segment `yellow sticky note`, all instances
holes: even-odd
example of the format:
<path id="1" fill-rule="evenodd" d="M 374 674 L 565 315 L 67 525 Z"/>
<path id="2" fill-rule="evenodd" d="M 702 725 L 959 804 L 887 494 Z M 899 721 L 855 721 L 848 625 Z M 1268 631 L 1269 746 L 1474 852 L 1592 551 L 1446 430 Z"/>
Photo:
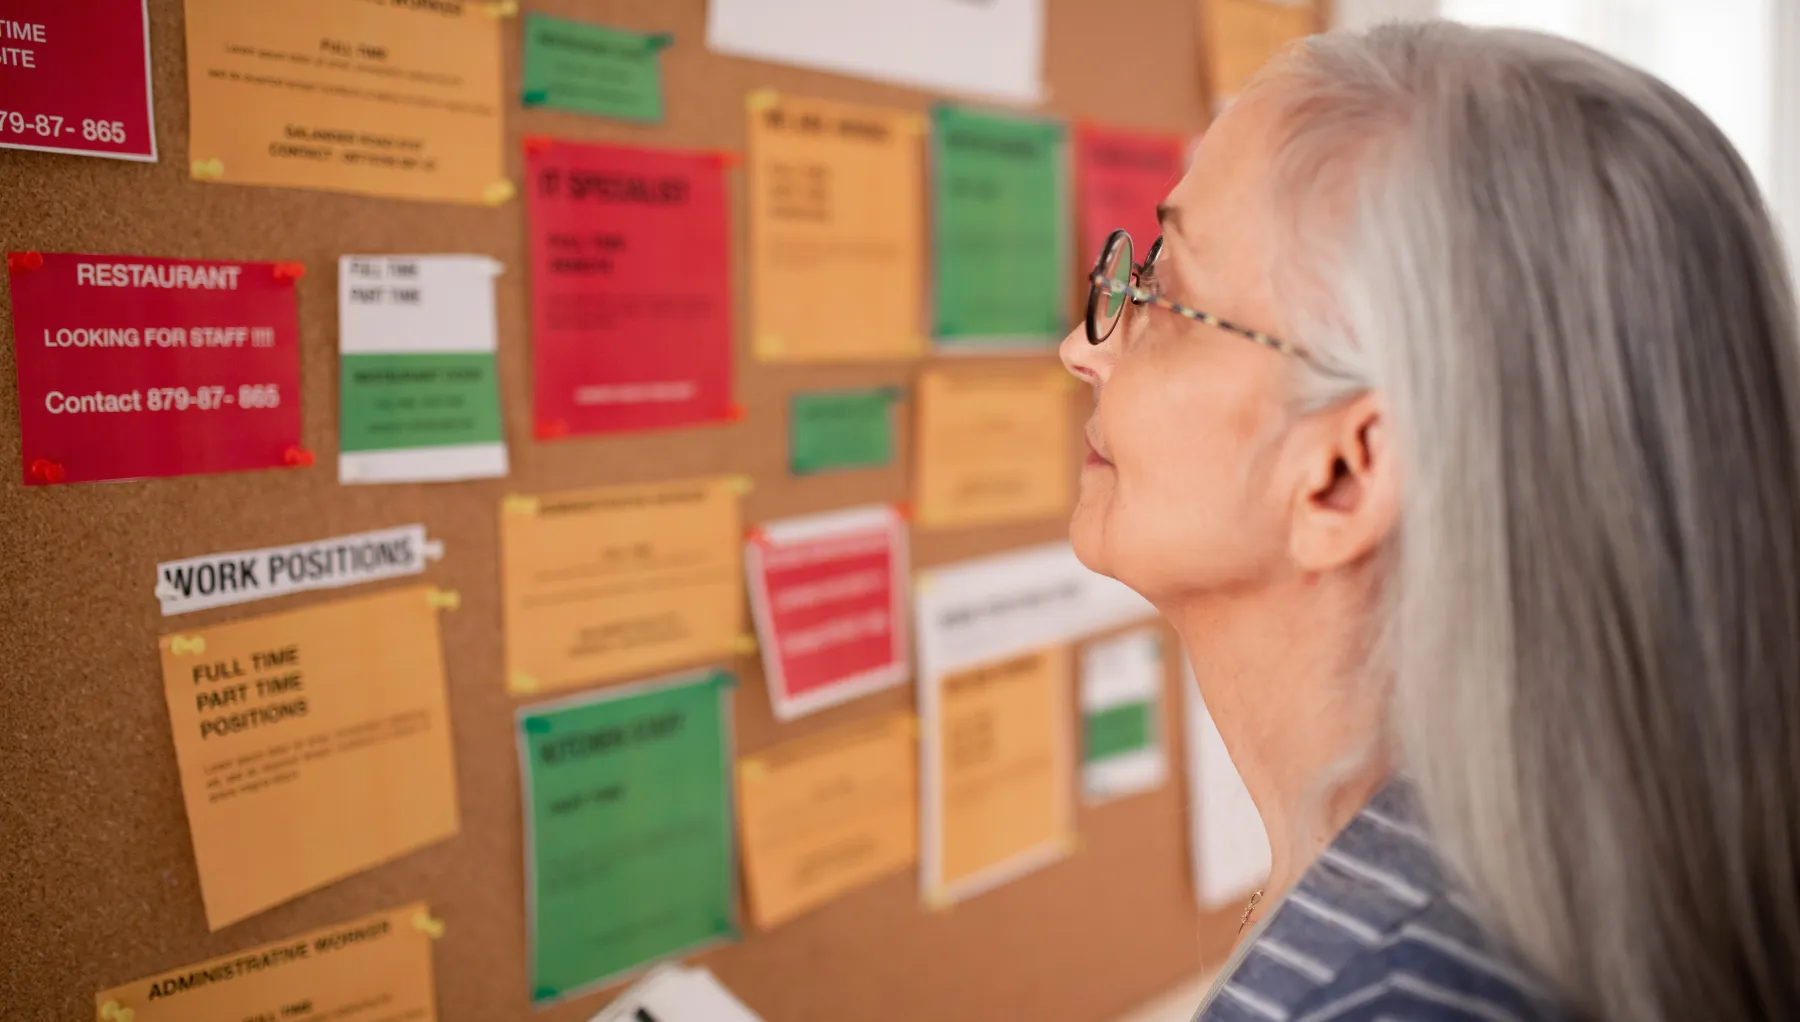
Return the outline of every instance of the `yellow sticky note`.
<path id="1" fill-rule="evenodd" d="M 960 526 L 1063 516 L 1069 511 L 1076 462 L 1072 449 L 1068 378 L 1059 365 L 1036 365 L 931 369 L 920 374 L 916 397 L 916 426 L 914 510 L 917 523 L 930 527 Z"/>
<path id="2" fill-rule="evenodd" d="M 290 1017 L 281 1009 L 307 1006 L 300 1019 L 358 1018 L 372 1005 L 380 1005 L 380 1018 L 435 1022 L 431 937 L 412 926 L 413 915 L 430 911 L 423 901 L 129 982 L 96 994 L 96 1018 L 135 1022 L 186 1022 Z"/>
<path id="3" fill-rule="evenodd" d="M 739 832 L 752 919 L 759 929 L 769 929 L 828 900 L 916 861 L 916 762 L 912 714 L 898 713 L 850 724 L 741 760 L 738 766 Z"/>
<path id="4" fill-rule="evenodd" d="M 936 805 L 938 883 L 948 890 L 965 893 L 988 877 L 1002 876 L 1035 860 L 1047 861 L 1066 853 L 1074 844 L 1074 763 L 1067 650 L 1043 650 L 936 679 L 936 719 L 921 722 L 934 732 L 924 746 L 935 761 L 936 789 L 925 793 Z"/>
<path id="5" fill-rule="evenodd" d="M 205 160 L 209 178 L 230 183 L 312 188 L 380 196 L 474 203 L 489 202 L 491 186 L 504 179 L 500 25 L 476 3 L 371 4 L 365 0 L 185 0 L 191 153 Z"/>
<path id="6" fill-rule="evenodd" d="M 753 336 L 759 358 L 770 361 L 882 360 L 915 356 L 922 352 L 924 222 L 921 137 L 907 126 L 916 115 L 899 111 L 770 94 L 748 104 L 749 269 Z"/>
<path id="7" fill-rule="evenodd" d="M 178 654 L 161 642 L 166 696 L 207 922 L 215 930 L 302 894 L 456 833 L 458 814 L 438 616 L 427 597 L 430 587 L 417 585 L 189 631 L 205 639 L 204 655 Z"/>
<path id="8" fill-rule="evenodd" d="M 745 635 L 741 563 L 742 530 L 737 477 L 717 477 L 669 483 L 609 487 L 541 496 L 537 515 L 501 514 L 503 603 L 508 677 L 531 676 L 544 691 L 624 678 L 734 655 L 740 635 Z"/>

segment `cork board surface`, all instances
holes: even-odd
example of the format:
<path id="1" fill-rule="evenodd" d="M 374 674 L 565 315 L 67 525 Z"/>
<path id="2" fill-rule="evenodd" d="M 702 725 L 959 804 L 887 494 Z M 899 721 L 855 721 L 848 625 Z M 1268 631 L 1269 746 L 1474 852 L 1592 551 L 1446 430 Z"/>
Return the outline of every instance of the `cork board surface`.
<path id="1" fill-rule="evenodd" d="M 149 2 L 160 164 L 0 150 L 0 220 L 7 249 L 305 262 L 299 297 L 305 443 L 320 455 L 312 468 L 135 482 L 25 489 L 17 471 L 0 472 L 0 907 L 0 1016 L 34 1022 L 91 1019 L 94 992 L 112 985 L 422 898 L 448 926 L 435 951 L 439 1014 L 447 1022 L 584 1019 L 608 999 L 605 992 L 537 1013 L 528 1007 L 518 772 L 510 697 L 502 686 L 496 506 L 504 495 L 742 471 L 757 481 L 745 504 L 747 522 L 907 497 L 907 443 L 891 469 L 794 479 L 786 473 L 786 396 L 800 389 L 909 384 L 918 364 L 778 367 L 757 364 L 744 331 L 740 259 L 737 394 L 748 418 L 731 427 L 544 444 L 530 438 L 525 213 L 518 202 L 491 209 L 190 181 L 181 0 Z M 463 829 L 450 839 L 209 934 L 204 921 L 161 687 L 155 638 L 164 628 L 152 590 L 156 562 L 423 521 L 449 552 L 424 578 L 464 597 L 443 628 Z M 696 958 L 770 1022 L 830 1020 L 1105 1020 L 1192 975 L 1230 943 L 1234 914 L 1199 915 L 1189 883 L 1181 770 L 1161 790 L 1079 812 L 1081 848 L 1072 858 L 941 913 L 922 908 L 912 873 L 896 874 L 779 928 Z M 344 253 L 486 253 L 509 267 L 498 283 L 501 386 L 514 469 L 509 478 L 475 483 L 341 487 L 336 482 L 336 258 Z M 704 49 L 704 0 L 528 0 L 521 7 L 677 37 L 665 56 L 667 124 L 652 129 L 518 106 L 518 21 L 504 27 L 510 170 L 518 177 L 522 134 L 740 151 L 745 139 L 743 95 L 754 88 L 923 110 L 934 97 L 899 87 L 714 55 Z M 1065 118 L 1192 133 L 1205 125 L 1193 0 L 1047 0 L 1048 110 Z M 757 663 L 740 659 L 736 704 L 739 754 L 911 704 L 905 687 L 780 725 L 773 720 Z M 930 566 L 1063 536 L 1063 521 L 914 534 L 914 566 Z M 20 459 L 14 360 L 0 355 L 0 465 Z M 184 616 L 183 625 L 202 625 L 333 598 L 317 592 Z M 1180 756 L 1176 675 L 1170 662 L 1164 719 L 1171 756 Z M 734 171 L 735 235 L 742 238 L 742 182 Z M 0 293 L 0 317 L 10 346 L 10 305 Z"/>

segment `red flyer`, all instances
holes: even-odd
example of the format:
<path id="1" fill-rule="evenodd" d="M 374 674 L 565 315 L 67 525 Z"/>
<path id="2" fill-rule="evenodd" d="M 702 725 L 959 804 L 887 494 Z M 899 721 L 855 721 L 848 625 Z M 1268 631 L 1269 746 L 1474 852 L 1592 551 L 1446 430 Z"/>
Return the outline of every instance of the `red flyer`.
<path id="1" fill-rule="evenodd" d="M 531 253 L 535 433 L 540 438 L 667 428 L 731 420 L 732 313 L 727 201 L 720 154 L 580 144 L 547 139 L 526 140 Z"/>
<path id="2" fill-rule="evenodd" d="M 905 612 L 908 561 L 904 523 L 893 509 L 883 504 L 767 523 L 753 532 L 746 544 L 745 570 L 774 716 L 784 721 L 900 683 L 909 673 Z"/>
<path id="3" fill-rule="evenodd" d="M 15 252 L 8 254 L 25 482 L 35 484 L 175 476 L 311 463 L 300 442 L 298 329 L 294 281 L 304 272 L 299 263 L 238 263 L 125 256 Z"/>
<path id="4" fill-rule="evenodd" d="M 149 161 L 157 160 L 150 75 L 147 0 L 9 0 L 0 11 L 0 147 Z"/>
<path id="5" fill-rule="evenodd" d="M 1075 156 L 1081 272 L 1087 272 L 1112 229 L 1124 228 L 1131 234 L 1135 246 L 1134 259 L 1140 262 L 1160 232 L 1155 211 L 1184 173 L 1186 162 L 1185 142 L 1179 137 L 1088 125 L 1078 127 L 1075 134 Z M 1085 285 L 1078 293 L 1086 295 Z"/>

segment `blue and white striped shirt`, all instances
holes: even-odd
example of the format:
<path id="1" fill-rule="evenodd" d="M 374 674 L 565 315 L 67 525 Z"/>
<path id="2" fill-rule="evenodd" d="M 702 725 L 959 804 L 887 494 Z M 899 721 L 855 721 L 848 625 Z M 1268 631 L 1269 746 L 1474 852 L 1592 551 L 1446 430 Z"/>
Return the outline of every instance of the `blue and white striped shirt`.
<path id="1" fill-rule="evenodd" d="M 1488 933 L 1452 889 L 1421 825 L 1412 790 L 1403 782 L 1390 782 L 1355 816 L 1276 907 L 1202 1007 L 1194 1022 L 1551 1022 L 1562 1017 L 1543 985 Z"/>

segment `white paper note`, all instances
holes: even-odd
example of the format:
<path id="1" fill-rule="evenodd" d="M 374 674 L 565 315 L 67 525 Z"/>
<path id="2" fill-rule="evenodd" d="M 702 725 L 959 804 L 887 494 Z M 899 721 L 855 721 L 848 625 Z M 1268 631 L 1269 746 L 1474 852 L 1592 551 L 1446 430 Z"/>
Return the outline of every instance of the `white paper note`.
<path id="1" fill-rule="evenodd" d="M 936 675 L 1079 639 L 1154 616 L 1154 607 L 1118 581 L 1096 574 L 1080 564 L 1068 543 L 1051 543 L 920 572 L 915 585 L 915 619 L 920 674 Z"/>
<path id="2" fill-rule="evenodd" d="M 1087 801 L 1095 802 L 1151 790 L 1163 784 L 1168 772 L 1162 738 L 1162 709 L 1163 663 L 1161 638 L 1155 629 L 1145 628 L 1091 644 L 1083 651 L 1080 696 L 1084 727 L 1083 786 Z"/>
<path id="3" fill-rule="evenodd" d="M 732 55 L 802 66 L 934 90 L 1034 104 L 1042 99 L 1043 0 L 712 0 L 708 5 L 707 46 Z"/>
<path id="4" fill-rule="evenodd" d="M 339 479 L 342 484 L 444 481 L 505 476 L 509 457 L 501 428 L 495 357 L 497 346 L 494 282 L 502 264 L 479 255 L 343 255 L 339 265 L 340 352 L 341 358 Z"/>
<path id="5" fill-rule="evenodd" d="M 655 969 L 592 1018 L 588 1022 L 763 1022 L 760 1018 L 726 989 L 707 968 L 666 965 Z"/>
<path id="6" fill-rule="evenodd" d="M 1270 853 L 1261 818 L 1203 701 L 1184 654 L 1181 688 L 1183 693 L 1191 865 L 1197 904 L 1207 912 L 1242 903 L 1266 879 L 1270 868 Z"/>
<path id="7" fill-rule="evenodd" d="M 442 542 L 428 540 L 424 524 L 415 524 L 288 545 L 199 556 L 159 564 L 155 589 L 164 617 L 303 592 L 422 574 L 427 562 L 443 556 Z"/>

